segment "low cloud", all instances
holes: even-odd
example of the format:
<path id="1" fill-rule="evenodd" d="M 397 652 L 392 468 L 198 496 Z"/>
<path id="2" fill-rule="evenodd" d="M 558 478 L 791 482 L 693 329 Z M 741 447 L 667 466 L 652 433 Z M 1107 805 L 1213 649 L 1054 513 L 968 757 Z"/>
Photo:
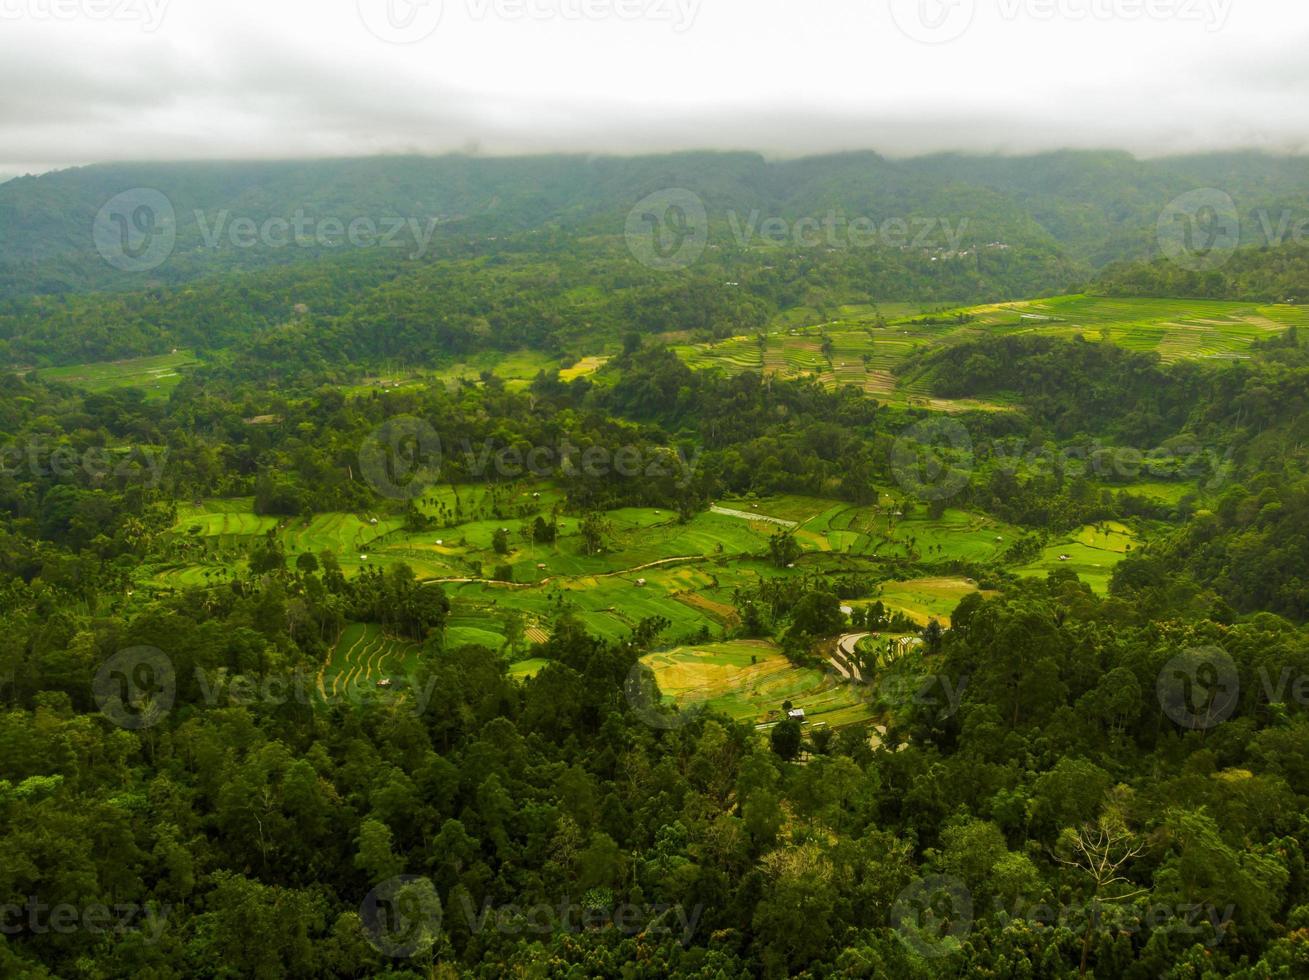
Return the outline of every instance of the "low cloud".
<path id="1" fill-rule="evenodd" d="M 935 152 L 1024 153 L 1063 148 L 1122 148 L 1143 156 L 1245 147 L 1297 153 L 1309 150 L 1309 72 L 1302 54 L 1309 34 L 1309 5 L 1241 4 L 1219 31 L 1188 23 L 1065 23 L 1001 17 L 982 0 L 971 32 L 948 44 L 922 45 L 897 30 L 881 2 L 834 0 L 820 11 L 791 0 L 705 0 L 685 32 L 661 22 L 509 21 L 448 0 L 440 27 L 420 44 L 387 44 L 365 29 L 353 0 L 288 1 L 272 11 L 249 0 L 230 0 L 220 7 L 171 4 L 156 31 L 134 25 L 4 21 L 0 46 L 0 179 L 28 171 L 113 160 L 277 158 L 470 151 L 498 154 L 557 152 L 641 153 L 693 149 L 740 149 L 787 157 L 870 147 L 893 157 Z"/>

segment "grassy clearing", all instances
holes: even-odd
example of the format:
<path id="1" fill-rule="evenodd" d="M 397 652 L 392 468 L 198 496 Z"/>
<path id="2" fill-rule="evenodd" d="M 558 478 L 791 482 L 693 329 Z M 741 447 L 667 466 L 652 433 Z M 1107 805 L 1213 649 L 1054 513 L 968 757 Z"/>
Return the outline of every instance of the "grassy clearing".
<path id="1" fill-rule="evenodd" d="M 1055 569 L 1071 569 L 1098 594 L 1106 594 L 1114 566 L 1127 554 L 1140 546 L 1140 540 L 1131 528 L 1116 522 L 1106 522 L 1100 525 L 1087 526 L 1047 546 L 1038 560 L 1015 570 L 1022 576 L 1044 575 Z"/>
<path id="2" fill-rule="evenodd" d="M 108 362 L 92 363 L 40 370 L 36 373 L 41 379 L 67 384 L 89 392 L 103 392 L 126 387 L 144 388 L 148 397 L 163 398 L 180 382 L 186 371 L 201 362 L 189 351 L 177 351 L 170 354 Z"/>
<path id="3" fill-rule="evenodd" d="M 736 720 L 760 724 L 780 720 L 783 702 L 790 700 L 795 707 L 805 709 L 808 723 L 821 722 L 834 726 L 862 723 L 872 718 L 868 703 L 857 686 L 845 684 L 832 672 L 793 666 L 774 645 L 763 641 L 732 641 L 650 654 L 642 660 L 652 671 L 665 700 L 685 707 L 701 703 Z"/>
<path id="4" fill-rule="evenodd" d="M 478 382 L 483 372 L 489 372 L 506 383 L 506 388 L 515 389 L 526 387 L 540 372 L 551 373 L 558 372 L 561 366 L 557 361 L 538 351 L 521 350 L 507 353 L 488 351 L 466 361 L 457 363 L 436 371 L 433 375 L 434 380 L 449 384 L 465 381 Z"/>
<path id="5" fill-rule="evenodd" d="M 977 583 L 968 579 L 945 577 L 929 577 L 884 584 L 878 597 L 889 609 L 902 612 L 917 623 L 924 626 L 934 618 L 947 628 L 950 624 L 950 615 L 964 597 L 978 590 Z"/>
<path id="6" fill-rule="evenodd" d="M 604 356 L 589 356 L 583 358 L 570 368 L 560 369 L 559 374 L 560 381 L 571 382 L 581 377 L 590 376 L 600 370 L 611 359 Z"/>
<path id="7" fill-rule="evenodd" d="M 1190 482 L 1143 481 L 1124 485 L 1115 484 L 1112 489 L 1156 500 L 1176 506 L 1186 495 L 1200 492 L 1196 485 Z"/>
<path id="8" fill-rule="evenodd" d="M 521 680 L 534 677 L 549 664 L 549 661 L 539 658 L 532 658 L 514 663 L 509 668 L 509 676 L 516 680 Z"/>

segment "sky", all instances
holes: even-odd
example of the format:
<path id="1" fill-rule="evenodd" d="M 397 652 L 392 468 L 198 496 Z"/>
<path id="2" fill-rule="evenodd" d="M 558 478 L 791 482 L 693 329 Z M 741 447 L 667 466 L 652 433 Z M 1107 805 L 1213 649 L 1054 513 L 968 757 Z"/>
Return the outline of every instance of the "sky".
<path id="1" fill-rule="evenodd" d="M 462 151 L 495 154 L 554 152 L 640 153 L 693 149 L 748 149 L 783 157 L 868 148 L 896 157 L 941 151 L 1020 153 L 1062 148 L 1120 148 L 1141 156 L 1244 147 L 1309 153 L 1309 4 L 1299 0 L 0 0 L 0 177 L 111 160 L 283 158 Z"/>

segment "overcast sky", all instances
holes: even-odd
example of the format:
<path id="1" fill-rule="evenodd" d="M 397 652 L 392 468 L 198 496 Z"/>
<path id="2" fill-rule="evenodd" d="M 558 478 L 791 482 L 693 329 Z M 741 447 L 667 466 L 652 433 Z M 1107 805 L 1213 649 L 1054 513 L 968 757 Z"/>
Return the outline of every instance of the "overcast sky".
<path id="1" fill-rule="evenodd" d="M 476 149 L 486 153 L 562 151 L 634 152 L 694 148 L 755 149 L 780 156 L 869 147 L 895 156 L 945 150 L 1018 152 L 1063 147 L 1121 147 L 1143 155 L 1244 146 L 1300 152 L 1309 148 L 1309 4 L 1301 0 L 118 0 L 0 0 L 0 176 L 104 160 L 324 156 Z"/>

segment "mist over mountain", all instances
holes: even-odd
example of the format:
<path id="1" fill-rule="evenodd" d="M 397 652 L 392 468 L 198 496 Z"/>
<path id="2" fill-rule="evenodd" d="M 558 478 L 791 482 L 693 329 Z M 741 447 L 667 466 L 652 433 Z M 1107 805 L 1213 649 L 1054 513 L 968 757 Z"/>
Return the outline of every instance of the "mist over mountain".
<path id="1" fill-rule="evenodd" d="M 995 242 L 1047 250 L 1088 273 L 1112 261 L 1152 256 L 1160 213 L 1179 194 L 1206 187 L 1228 194 L 1243 214 L 1275 214 L 1309 205 L 1309 168 L 1302 159 L 1249 152 L 1140 160 L 1122 152 L 1069 151 L 1031 156 L 973 156 L 953 154 L 898 160 L 867 152 L 775 161 L 754 153 L 690 153 L 658 156 L 394 157 L 273 162 L 104 164 L 18 178 L 0 185 L 0 296 L 139 288 L 152 282 L 184 282 L 223 270 L 291 263 L 346 249 L 352 221 L 376 232 L 379 240 L 403 221 L 403 242 L 424 246 L 395 250 L 411 257 L 427 250 L 422 240 L 449 242 L 549 229 L 569 235 L 621 236 L 630 210 L 651 193 L 685 189 L 703 200 L 711 238 L 750 247 L 762 241 L 762 224 L 772 218 L 787 221 L 908 223 L 904 246 L 913 246 L 913 228 L 938 222 L 967 247 Z M 98 254 L 94 238 L 97 214 L 119 196 L 148 191 L 162 194 L 158 228 L 177 239 L 166 262 L 138 275 L 113 268 Z M 1259 232 L 1262 222 L 1251 220 L 1248 233 Z"/>

